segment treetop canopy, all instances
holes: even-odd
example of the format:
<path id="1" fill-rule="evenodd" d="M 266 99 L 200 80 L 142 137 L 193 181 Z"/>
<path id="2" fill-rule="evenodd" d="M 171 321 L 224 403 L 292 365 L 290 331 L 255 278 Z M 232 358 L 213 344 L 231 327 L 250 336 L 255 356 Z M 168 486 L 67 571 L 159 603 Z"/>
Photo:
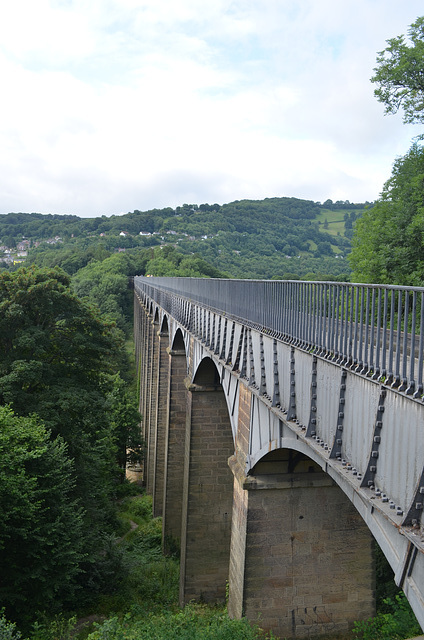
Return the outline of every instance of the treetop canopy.
<path id="1" fill-rule="evenodd" d="M 417 123 L 424 123 L 424 15 L 411 24 L 408 31 L 409 41 L 403 35 L 387 40 L 388 46 L 377 55 L 377 65 L 374 69 L 375 74 L 370 81 L 378 85 L 374 92 L 377 99 L 385 105 L 385 113 L 390 114 L 395 114 L 402 108 L 404 113 L 403 117 L 404 123 L 410 124 Z"/>

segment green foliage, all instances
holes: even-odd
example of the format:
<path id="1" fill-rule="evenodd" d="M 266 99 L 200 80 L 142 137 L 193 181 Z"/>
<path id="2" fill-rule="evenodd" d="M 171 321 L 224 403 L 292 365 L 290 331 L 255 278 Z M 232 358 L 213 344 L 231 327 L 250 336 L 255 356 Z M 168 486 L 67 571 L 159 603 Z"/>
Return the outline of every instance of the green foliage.
<path id="1" fill-rule="evenodd" d="M 94 260 L 78 271 L 72 279 L 72 287 L 77 295 L 88 302 L 97 305 L 103 317 L 111 319 L 124 333 L 129 334 L 132 326 L 132 313 L 133 293 L 129 286 L 129 277 L 144 272 L 147 259 L 146 251 L 129 254 L 113 254 L 102 260 Z"/>
<path id="2" fill-rule="evenodd" d="M 169 276 L 192 277 L 214 277 L 214 278 L 227 277 L 223 273 L 209 264 L 199 256 L 185 256 L 177 251 L 174 247 L 167 246 L 162 249 L 157 249 L 147 263 L 146 268 L 146 273 L 155 276 Z"/>
<path id="3" fill-rule="evenodd" d="M 67 455 L 67 448 L 61 438 L 50 439 L 50 435 L 36 417 L 17 417 L 9 407 L 0 407 L 0 511 L 2 515 L 0 525 L 0 601 L 6 606 L 9 616 L 25 618 L 27 614 L 47 607 L 53 612 L 57 604 L 73 596 L 76 588 L 76 580 L 81 570 L 80 565 L 85 556 L 83 540 L 83 510 L 73 495 L 75 484 L 73 465 Z"/>
<path id="4" fill-rule="evenodd" d="M 30 462 L 34 471 L 31 481 L 36 486 L 44 482 L 54 503 L 47 510 L 40 498 L 28 499 L 20 508 L 20 513 L 27 509 L 29 522 L 44 513 L 45 520 L 31 529 L 38 545 L 29 546 L 29 555 L 22 552 L 24 542 L 19 546 L 20 534 L 31 537 L 24 526 L 13 525 L 13 520 L 5 521 L 5 534 L 15 541 L 16 562 L 11 551 L 6 557 L 5 571 L 13 571 L 14 578 L 5 583 L 5 601 L 18 612 L 26 604 L 25 614 L 33 615 L 36 607 L 42 610 L 55 604 L 59 607 L 77 596 L 89 599 L 104 589 L 106 578 L 118 571 L 119 559 L 111 552 L 110 535 L 114 521 L 113 497 L 120 476 L 115 455 L 127 436 L 120 433 L 124 423 L 118 419 L 116 393 L 118 377 L 113 375 L 122 347 L 113 326 L 102 321 L 97 312 L 77 298 L 70 288 L 69 278 L 62 270 L 22 268 L 14 273 L 0 272 L 0 404 L 10 403 L 16 414 L 29 419 L 34 413 L 40 417 L 51 434 L 53 444 L 48 447 L 51 464 L 47 464 L 43 455 Z M 66 510 L 59 489 L 55 493 L 50 485 L 56 481 L 55 473 L 63 472 L 64 464 L 60 458 L 66 443 L 66 453 L 74 461 L 69 470 L 69 499 L 73 505 L 72 510 Z M 63 504 L 63 517 L 74 515 L 76 521 L 63 525 L 61 513 Z M 15 491 L 17 504 L 29 493 Z M 121 394 L 121 407 L 125 408 L 125 397 Z M 38 504 L 42 512 L 32 513 Z"/>
<path id="5" fill-rule="evenodd" d="M 133 602 L 147 611 L 173 605 L 178 601 L 179 567 L 178 560 L 173 556 L 164 557 L 161 550 L 162 536 L 162 520 L 158 518 L 152 518 L 152 500 L 150 496 L 141 495 L 125 499 L 121 502 L 119 512 L 120 530 L 123 534 L 115 548 L 120 551 L 122 572 L 120 579 L 116 581 L 116 576 L 112 576 L 109 590 L 97 600 L 95 611 L 109 615 L 111 611 L 118 611 L 127 612 Z"/>
<path id="6" fill-rule="evenodd" d="M 16 623 L 9 622 L 6 618 L 4 612 L 3 608 L 0 612 L 0 640 L 20 640 L 22 637 L 21 633 L 16 629 Z"/>
<path id="7" fill-rule="evenodd" d="M 104 243 L 99 243 L 85 247 L 76 241 L 68 239 L 64 244 L 60 243 L 52 245 L 46 244 L 42 244 L 38 247 L 33 249 L 27 262 L 29 264 L 35 264 L 40 267 L 59 267 L 71 276 L 84 267 L 92 261 L 102 261 L 111 255 L 111 251 L 106 248 Z"/>
<path id="8" fill-rule="evenodd" d="M 246 619 L 238 620 L 231 620 L 225 612 L 202 605 L 188 605 L 179 613 L 166 612 L 160 615 L 154 614 L 147 615 L 136 607 L 121 620 L 115 617 L 98 626 L 97 630 L 88 636 L 88 640 L 138 640 L 142 638 L 149 640 L 258 640 L 267 636 L 257 627 L 251 626 Z"/>
<path id="9" fill-rule="evenodd" d="M 402 593 L 401 589 L 396 585 L 394 573 L 391 567 L 379 546 L 375 542 L 375 567 L 376 589 L 376 607 L 378 612 L 387 610 L 384 602 L 386 598 L 394 599 L 396 595 Z"/>
<path id="10" fill-rule="evenodd" d="M 361 640 L 403 640 L 417 635 L 421 633 L 420 627 L 403 593 L 401 593 L 393 599 L 389 598 L 385 599 L 384 603 L 389 611 L 380 613 L 373 618 L 362 622 L 356 622 L 354 628 L 355 637 Z"/>
<path id="11" fill-rule="evenodd" d="M 350 260 L 354 273 L 354 281 L 422 286 L 424 282 L 424 205 L 424 148 L 418 144 L 414 144 L 405 156 L 397 159 L 394 164 L 391 178 L 385 184 L 381 196 L 372 209 L 365 211 L 361 219 L 357 221 Z"/>
<path id="12" fill-rule="evenodd" d="M 143 455 L 144 442 L 141 435 L 140 428 L 141 415 L 138 410 L 136 395 L 130 393 L 128 386 L 117 373 L 114 377 L 114 383 L 113 388 L 108 397 L 110 427 L 113 429 L 118 464 L 121 470 L 121 482 L 125 477 L 125 471 L 128 465 L 135 465 L 141 462 Z"/>
<path id="13" fill-rule="evenodd" d="M 374 92 L 377 99 L 385 105 L 385 112 L 389 114 L 395 113 L 403 107 L 405 123 L 424 123 L 424 17 L 419 17 L 410 27 L 408 32 L 409 38 L 409 44 L 403 35 L 387 40 L 388 46 L 378 54 L 375 75 L 371 78 L 372 82 L 377 83 L 378 87 Z"/>
<path id="14" fill-rule="evenodd" d="M 75 636 L 74 631 L 76 623 L 76 617 L 67 618 L 66 616 L 58 615 L 51 619 L 47 619 L 38 620 L 34 623 L 29 640 L 72 640 Z"/>
<path id="15" fill-rule="evenodd" d="M 75 277 L 75 286 L 78 294 L 95 302 L 104 313 L 108 313 L 125 332 L 129 323 L 121 318 L 129 316 L 124 309 L 128 302 L 123 292 L 114 299 L 110 292 L 119 282 L 111 276 L 150 273 L 154 275 L 179 275 L 191 277 L 212 277 L 271 278 L 278 273 L 291 272 L 302 278 L 305 273 L 329 273 L 344 280 L 349 279 L 350 270 L 345 258 L 350 251 L 349 228 L 345 231 L 344 215 L 346 211 L 359 215 L 365 206 L 344 201 L 319 203 L 295 198 L 268 198 L 260 201 L 245 200 L 224 204 L 185 204 L 180 207 L 143 212 L 136 210 L 125 215 L 81 220 L 75 217 L 45 217 L 45 223 L 49 233 L 41 229 L 42 222 L 36 214 L 0 214 L 0 239 L 11 238 L 15 244 L 24 235 L 33 241 L 58 235 L 62 239 L 54 244 L 41 243 L 37 248 L 32 244 L 27 261 L 43 266 L 59 266 Z M 147 248 L 159 245 L 176 249 L 176 256 L 161 256 L 158 251 L 151 255 Z M 114 268 L 109 269 L 108 257 L 113 258 Z M 320 242 L 325 243 L 324 254 L 318 247 Z M 324 229 L 322 223 L 326 217 L 329 229 Z M 150 260 L 149 268 L 146 272 L 146 263 Z M 102 273 L 102 265 L 108 273 Z"/>

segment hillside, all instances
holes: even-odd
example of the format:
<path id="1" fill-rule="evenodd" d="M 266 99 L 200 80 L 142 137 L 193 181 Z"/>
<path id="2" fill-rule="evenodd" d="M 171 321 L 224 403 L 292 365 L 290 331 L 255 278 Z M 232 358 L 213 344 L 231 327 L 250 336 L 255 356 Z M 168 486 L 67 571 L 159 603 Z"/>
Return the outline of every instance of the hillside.
<path id="1" fill-rule="evenodd" d="M 329 200 L 323 204 L 295 198 L 282 197 L 257 201 L 243 200 L 221 205 L 215 204 L 185 205 L 175 208 L 156 209 L 144 212 L 136 210 L 121 216 L 86 218 L 70 216 L 17 213 L 0 215 L 0 250 L 3 254 L 3 266 L 12 266 L 29 258 L 33 260 L 46 252 L 62 251 L 65 247 L 74 254 L 91 246 L 108 251 L 129 251 L 139 248 L 171 245 L 184 255 L 199 255 L 216 269 L 232 277 L 245 278 L 295 278 L 321 277 L 348 278 L 350 273 L 346 258 L 349 252 L 353 224 L 368 204 L 353 204 L 348 201 L 333 203 Z"/>

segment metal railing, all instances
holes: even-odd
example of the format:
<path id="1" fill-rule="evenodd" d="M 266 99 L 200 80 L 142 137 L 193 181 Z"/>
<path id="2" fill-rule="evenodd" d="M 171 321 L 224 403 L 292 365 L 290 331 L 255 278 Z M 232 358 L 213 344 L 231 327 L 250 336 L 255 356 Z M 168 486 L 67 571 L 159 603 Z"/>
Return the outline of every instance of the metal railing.
<path id="1" fill-rule="evenodd" d="M 188 302 L 192 302 L 235 319 L 279 339 L 334 361 L 359 373 L 388 384 L 416 398 L 423 398 L 424 306 L 424 288 L 327 282 L 277 281 L 158 277 L 134 277 L 135 291 L 144 292 L 169 312 L 172 299 L 178 298 Z"/>

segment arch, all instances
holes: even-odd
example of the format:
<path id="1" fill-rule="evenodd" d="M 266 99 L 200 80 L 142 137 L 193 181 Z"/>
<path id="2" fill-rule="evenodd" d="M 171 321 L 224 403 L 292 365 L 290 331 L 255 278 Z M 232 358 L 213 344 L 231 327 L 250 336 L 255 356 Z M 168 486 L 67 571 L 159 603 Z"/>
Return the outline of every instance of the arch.
<path id="1" fill-rule="evenodd" d="M 233 511 L 239 516 L 233 522 L 231 546 L 234 559 L 230 567 L 229 594 L 229 612 L 232 617 L 239 617 L 243 614 L 254 621 L 260 609 L 265 628 L 282 637 L 308 637 L 347 632 L 360 614 L 370 618 L 374 612 L 374 574 L 372 537 L 368 527 L 350 501 L 317 461 L 310 458 L 306 453 L 294 447 L 276 449 L 265 454 L 254 466 L 242 484 L 235 478 Z"/>
<path id="2" fill-rule="evenodd" d="M 311 447 L 303 440 L 291 438 L 281 438 L 280 447 L 274 451 L 289 449 L 301 453 L 320 467 L 336 484 L 346 496 L 363 520 L 395 574 L 398 570 L 400 558 L 403 548 L 399 549 L 399 534 L 397 529 L 390 524 L 385 516 L 378 511 L 370 508 L 368 502 L 362 498 L 359 493 L 349 481 L 347 477 L 341 474 L 334 461 L 324 459 Z M 267 442 L 264 447 L 256 454 L 254 467 L 249 471 L 249 475 L 253 475 L 253 470 L 261 461 L 265 461 L 269 453 L 269 447 Z"/>
<path id="3" fill-rule="evenodd" d="M 176 331 L 172 341 L 172 345 L 171 347 L 173 351 L 186 351 L 184 338 L 183 335 L 182 331 L 179 327 Z"/>
<path id="4" fill-rule="evenodd" d="M 219 372 L 214 362 L 211 358 L 207 356 L 201 360 L 193 379 L 193 384 L 204 386 L 221 387 L 220 377 Z"/>
<path id="5" fill-rule="evenodd" d="M 293 448 L 278 448 L 266 453 L 255 465 L 248 474 L 253 476 L 264 475 L 269 475 L 277 473 L 283 473 L 287 474 L 294 473 L 320 473 L 323 471 L 319 464 L 303 452 Z"/>
<path id="6" fill-rule="evenodd" d="M 168 335 L 169 333 L 169 328 L 168 319 L 166 315 L 164 313 L 162 320 L 160 331 L 161 334 L 164 335 Z"/>

